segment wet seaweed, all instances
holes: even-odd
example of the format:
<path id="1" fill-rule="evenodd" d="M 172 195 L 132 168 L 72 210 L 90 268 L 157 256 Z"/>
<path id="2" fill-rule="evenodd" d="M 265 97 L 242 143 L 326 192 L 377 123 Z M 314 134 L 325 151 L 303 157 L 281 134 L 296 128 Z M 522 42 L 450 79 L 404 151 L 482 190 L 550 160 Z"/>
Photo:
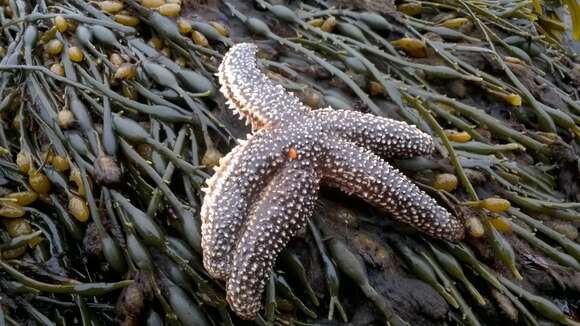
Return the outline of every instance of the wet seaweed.
<path id="1" fill-rule="evenodd" d="M 183 1 L 175 0 L 51 1 L 0 0 L 0 223 L 0 322 L 10 325 L 67 323 L 141 325 L 286 325 L 353 324 L 487 325 L 495 322 L 531 325 L 555 323 L 578 326 L 580 318 L 580 163 L 578 154 L 580 131 L 580 60 L 577 43 L 580 12 L 574 0 L 560 4 L 536 1 L 290 1 Z M 394 222 L 361 203 L 325 188 L 314 218 L 281 256 L 267 287 L 263 310 L 255 321 L 241 321 L 228 309 L 223 284 L 211 279 L 204 270 L 201 257 L 199 207 L 203 197 L 202 186 L 220 160 L 248 130 L 226 108 L 214 74 L 229 46 L 247 40 L 260 44 L 260 63 L 268 76 L 292 91 L 313 109 L 329 107 L 367 112 L 413 123 L 436 139 L 436 151 L 429 157 L 398 161 L 396 166 L 466 223 L 468 237 L 459 244 L 433 240 Z"/>

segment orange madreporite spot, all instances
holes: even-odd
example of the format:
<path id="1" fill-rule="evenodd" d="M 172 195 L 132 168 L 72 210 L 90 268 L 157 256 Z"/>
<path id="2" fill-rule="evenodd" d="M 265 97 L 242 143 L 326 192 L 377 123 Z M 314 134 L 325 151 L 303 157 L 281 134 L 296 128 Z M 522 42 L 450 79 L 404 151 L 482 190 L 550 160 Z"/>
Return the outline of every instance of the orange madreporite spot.
<path id="1" fill-rule="evenodd" d="M 293 147 L 291 147 L 288 151 L 288 156 L 293 160 L 297 159 L 298 158 L 298 154 L 297 150 Z"/>

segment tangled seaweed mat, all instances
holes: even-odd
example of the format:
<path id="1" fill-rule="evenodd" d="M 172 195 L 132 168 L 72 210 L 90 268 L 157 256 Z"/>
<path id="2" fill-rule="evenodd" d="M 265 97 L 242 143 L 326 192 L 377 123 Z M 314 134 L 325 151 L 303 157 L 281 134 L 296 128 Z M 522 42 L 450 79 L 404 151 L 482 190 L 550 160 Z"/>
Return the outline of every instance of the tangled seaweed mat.
<path id="1" fill-rule="evenodd" d="M 579 178 L 580 64 L 568 37 L 573 29 L 561 21 L 578 21 L 573 1 L 563 8 L 540 2 L 452 1 L 385 2 L 381 1 L 294 1 L 286 6 L 274 1 L 154 1 L 39 1 L 7 0 L 0 3 L 0 133 L 1 299 L 0 320 L 9 325 L 58 323 L 160 325 L 319 324 L 379 325 L 383 323 L 420 325 L 557 324 L 578 325 L 580 310 Z M 207 277 L 200 257 L 198 211 L 203 183 L 216 163 L 248 130 L 225 107 L 213 74 L 230 44 L 251 40 L 261 46 L 261 63 L 269 75 L 313 108 L 351 109 L 387 116 L 414 124 L 437 139 L 433 156 L 397 162 L 397 167 L 467 224 L 469 237 L 458 245 L 435 241 L 379 215 L 367 205 L 326 188 L 314 218 L 278 261 L 264 299 L 265 308 L 256 322 L 240 321 L 228 310 L 222 285 Z M 172 73 L 167 79 L 155 74 L 155 65 L 162 65 Z"/>

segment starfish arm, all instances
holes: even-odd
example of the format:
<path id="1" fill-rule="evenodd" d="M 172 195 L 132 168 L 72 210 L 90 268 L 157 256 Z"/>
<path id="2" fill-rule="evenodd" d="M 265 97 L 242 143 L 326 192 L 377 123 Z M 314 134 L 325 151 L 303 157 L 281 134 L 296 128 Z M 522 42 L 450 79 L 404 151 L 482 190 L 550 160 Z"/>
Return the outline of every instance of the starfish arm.
<path id="1" fill-rule="evenodd" d="M 220 90 L 228 101 L 229 106 L 248 120 L 255 129 L 274 124 L 290 119 L 295 115 L 307 114 L 308 110 L 297 97 L 287 91 L 280 85 L 273 82 L 258 68 L 256 54 L 258 50 L 257 46 L 247 43 L 241 43 L 233 46 L 226 54 L 218 70 L 219 81 L 222 86 Z"/>
<path id="2" fill-rule="evenodd" d="M 322 172 L 323 182 L 335 186 L 348 193 L 356 195 L 374 206 L 391 214 L 392 217 L 434 237 L 454 241 L 464 237 L 464 225 L 414 184 L 396 169 L 375 154 L 352 143 L 341 141 L 327 140 L 329 151 L 323 165 Z"/>
<path id="3" fill-rule="evenodd" d="M 263 290 L 278 255 L 297 232 L 304 227 L 314 208 L 318 190 L 319 179 L 312 168 L 289 166 L 272 180 L 268 188 L 263 191 L 263 197 L 254 208 L 245 231 L 237 246 L 227 285 L 227 299 L 232 309 L 241 317 L 245 319 L 254 319 L 260 308 Z"/>
<path id="4" fill-rule="evenodd" d="M 201 208 L 203 261 L 206 269 L 213 278 L 225 280 L 228 274 L 230 262 L 229 253 L 235 249 L 235 245 L 250 211 L 251 204 L 262 189 L 288 159 L 284 151 L 286 137 L 282 131 L 261 130 L 252 137 L 236 146 L 230 153 L 220 160 L 220 164 L 213 176 L 206 182 L 208 186 L 204 190 L 206 194 Z"/>
<path id="5" fill-rule="evenodd" d="M 329 133 L 334 134 L 345 140 L 352 142 L 359 146 L 370 150 L 381 157 L 386 158 L 409 158 L 414 156 L 430 154 L 433 149 L 433 141 L 430 135 L 423 132 L 413 125 L 409 125 L 404 122 L 368 114 L 347 110 L 334 110 L 329 108 L 312 111 L 312 113 L 317 119 L 323 123 L 323 126 Z"/>

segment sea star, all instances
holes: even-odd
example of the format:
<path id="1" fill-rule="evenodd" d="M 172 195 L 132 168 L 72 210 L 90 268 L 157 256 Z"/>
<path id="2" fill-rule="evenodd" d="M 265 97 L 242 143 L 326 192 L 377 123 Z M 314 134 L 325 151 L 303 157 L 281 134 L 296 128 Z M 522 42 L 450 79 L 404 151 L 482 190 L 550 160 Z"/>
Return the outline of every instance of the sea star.
<path id="1" fill-rule="evenodd" d="M 256 58 L 257 46 L 243 43 L 233 46 L 225 56 L 219 68 L 218 74 L 221 90 L 232 109 L 250 122 L 254 133 L 250 135 L 221 160 L 214 175 L 208 180 L 201 212 L 203 263 L 211 277 L 227 281 L 227 299 L 232 309 L 243 319 L 253 319 L 259 310 L 263 290 L 277 256 L 295 234 L 302 228 L 312 213 L 320 182 L 337 187 L 350 194 L 354 194 L 389 214 L 395 219 L 435 237 L 450 240 L 457 240 L 463 237 L 464 229 L 461 223 L 388 163 L 384 158 L 406 158 L 430 153 L 434 147 L 431 137 L 418 129 L 402 122 L 353 111 L 326 109 L 312 110 L 263 74 L 258 67 Z"/>

